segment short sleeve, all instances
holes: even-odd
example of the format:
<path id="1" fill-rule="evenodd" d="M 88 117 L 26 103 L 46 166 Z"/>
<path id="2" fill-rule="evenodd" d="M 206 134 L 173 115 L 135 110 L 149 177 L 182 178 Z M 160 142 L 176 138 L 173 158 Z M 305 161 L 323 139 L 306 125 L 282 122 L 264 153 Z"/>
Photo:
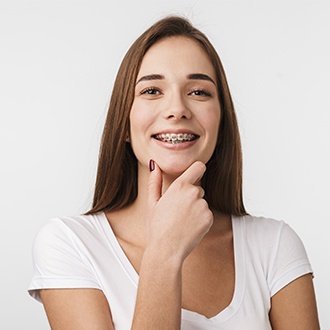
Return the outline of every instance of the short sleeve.
<path id="1" fill-rule="evenodd" d="M 81 252 L 80 241 L 70 229 L 57 217 L 48 221 L 39 231 L 34 241 L 32 254 L 33 260 L 34 271 L 32 279 L 28 289 L 29 294 L 40 302 L 39 289 L 62 288 L 100 288 L 92 268 L 87 259 Z"/>
<path id="2" fill-rule="evenodd" d="M 268 280 L 271 296 L 275 295 L 278 291 L 291 282 L 301 276 L 309 273 L 313 273 L 306 251 L 302 242 L 298 235 L 295 232 L 288 224 L 282 222 L 282 225 L 274 251 L 275 251 L 270 269 Z"/>

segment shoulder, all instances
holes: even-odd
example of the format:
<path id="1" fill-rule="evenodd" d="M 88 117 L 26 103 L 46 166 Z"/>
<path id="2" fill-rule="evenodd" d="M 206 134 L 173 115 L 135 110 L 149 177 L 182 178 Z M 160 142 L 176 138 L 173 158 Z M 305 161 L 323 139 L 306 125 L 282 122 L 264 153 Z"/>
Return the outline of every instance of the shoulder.
<path id="1" fill-rule="evenodd" d="M 48 256 L 44 253 L 45 249 L 60 250 L 66 250 L 74 248 L 76 249 L 82 245 L 88 245 L 100 240 L 103 230 L 102 224 L 99 217 L 95 215 L 76 215 L 72 216 L 61 216 L 50 218 L 41 226 L 36 235 L 34 240 L 33 249 L 36 252 L 40 252 L 44 256 Z"/>
<path id="2" fill-rule="evenodd" d="M 89 258 L 89 252 L 91 248 L 98 248 L 102 241 L 102 229 L 99 218 L 92 216 L 78 215 L 76 216 L 61 216 L 48 219 L 42 226 L 37 233 L 33 243 L 32 253 L 34 262 L 39 268 L 47 271 L 47 273 L 52 274 L 63 268 L 63 263 L 71 269 L 73 265 L 79 265 L 84 262 Z"/>
<path id="3" fill-rule="evenodd" d="M 239 226 L 243 228 L 243 233 L 248 243 L 260 245 L 265 247 L 270 246 L 274 247 L 274 244 L 277 245 L 279 241 L 284 237 L 292 241 L 300 240 L 297 234 L 291 226 L 284 221 L 272 218 L 260 216 L 246 215 L 247 216 L 240 217 L 237 222 Z"/>
<path id="4" fill-rule="evenodd" d="M 260 234 L 261 232 L 262 234 L 269 233 L 274 233 L 274 231 L 277 231 L 281 229 L 281 227 L 286 223 L 282 220 L 278 220 L 273 218 L 260 216 L 250 215 L 246 215 L 239 218 L 241 220 L 243 220 L 245 228 L 248 232 Z"/>
<path id="5" fill-rule="evenodd" d="M 87 232 L 91 233 L 95 232 L 99 230 L 100 224 L 99 218 L 95 215 L 74 215 L 72 216 L 60 216 L 51 218 L 46 221 L 40 228 L 37 234 L 37 237 L 42 236 L 49 238 L 59 236 L 72 236 L 74 235 L 79 236 L 79 235 Z"/>
<path id="6" fill-rule="evenodd" d="M 277 256 L 284 254 L 285 255 L 292 253 L 301 253 L 305 254 L 304 246 L 299 236 L 291 226 L 282 220 L 276 220 L 276 219 L 259 216 L 246 215 L 237 219 L 236 226 L 240 228 L 243 236 L 242 238 L 247 249 L 253 253 L 258 255 L 268 260 L 273 259 Z"/>
<path id="7" fill-rule="evenodd" d="M 304 246 L 302 241 L 298 235 L 285 221 L 262 217 L 252 216 L 248 215 L 238 219 L 236 222 L 241 229 L 243 242 L 247 258 L 252 264 L 260 266 L 267 279 L 271 295 L 275 294 L 279 290 L 285 285 L 297 277 L 307 273 L 312 273 L 312 269 Z"/>
<path id="8" fill-rule="evenodd" d="M 99 284 L 93 267 L 93 260 L 90 256 L 89 250 L 96 245 L 99 240 L 97 239 L 96 230 L 97 225 L 91 223 L 91 216 L 66 216 L 49 218 L 39 230 L 34 240 L 32 251 L 32 255 L 34 270 L 33 277 L 29 287 L 30 294 L 40 301 L 38 290 L 44 288 L 99 288 Z"/>

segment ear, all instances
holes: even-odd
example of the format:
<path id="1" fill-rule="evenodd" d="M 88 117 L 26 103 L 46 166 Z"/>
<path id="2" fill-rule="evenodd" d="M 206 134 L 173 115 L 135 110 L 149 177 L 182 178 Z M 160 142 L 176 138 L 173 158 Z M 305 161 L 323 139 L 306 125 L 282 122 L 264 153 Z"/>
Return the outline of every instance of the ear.
<path id="1" fill-rule="evenodd" d="M 125 139 L 125 142 L 130 143 L 130 137 L 127 135 Z"/>

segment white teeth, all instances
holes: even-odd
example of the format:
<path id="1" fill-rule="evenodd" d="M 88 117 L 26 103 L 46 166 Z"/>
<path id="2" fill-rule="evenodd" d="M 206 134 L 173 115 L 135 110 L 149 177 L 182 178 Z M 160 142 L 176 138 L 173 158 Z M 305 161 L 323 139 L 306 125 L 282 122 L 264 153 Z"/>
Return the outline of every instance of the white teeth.
<path id="1" fill-rule="evenodd" d="M 197 138 L 198 136 L 194 134 L 186 133 L 181 133 L 177 134 L 173 133 L 161 133 L 163 134 L 159 134 L 155 135 L 155 138 L 162 141 L 174 144 L 180 143 L 193 140 Z"/>

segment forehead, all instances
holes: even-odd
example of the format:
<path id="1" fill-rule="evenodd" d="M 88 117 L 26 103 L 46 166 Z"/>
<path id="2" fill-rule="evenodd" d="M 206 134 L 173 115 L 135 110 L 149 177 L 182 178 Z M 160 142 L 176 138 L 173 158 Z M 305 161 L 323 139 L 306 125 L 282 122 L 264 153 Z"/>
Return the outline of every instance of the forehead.
<path id="1" fill-rule="evenodd" d="M 213 66 L 206 52 L 198 42 L 190 38 L 179 36 L 169 37 L 156 42 L 147 52 L 143 58 L 138 76 L 145 74 L 159 73 L 164 75 L 172 73 L 188 75 L 193 72 L 205 73 L 211 75 L 215 80 L 215 74 Z"/>

